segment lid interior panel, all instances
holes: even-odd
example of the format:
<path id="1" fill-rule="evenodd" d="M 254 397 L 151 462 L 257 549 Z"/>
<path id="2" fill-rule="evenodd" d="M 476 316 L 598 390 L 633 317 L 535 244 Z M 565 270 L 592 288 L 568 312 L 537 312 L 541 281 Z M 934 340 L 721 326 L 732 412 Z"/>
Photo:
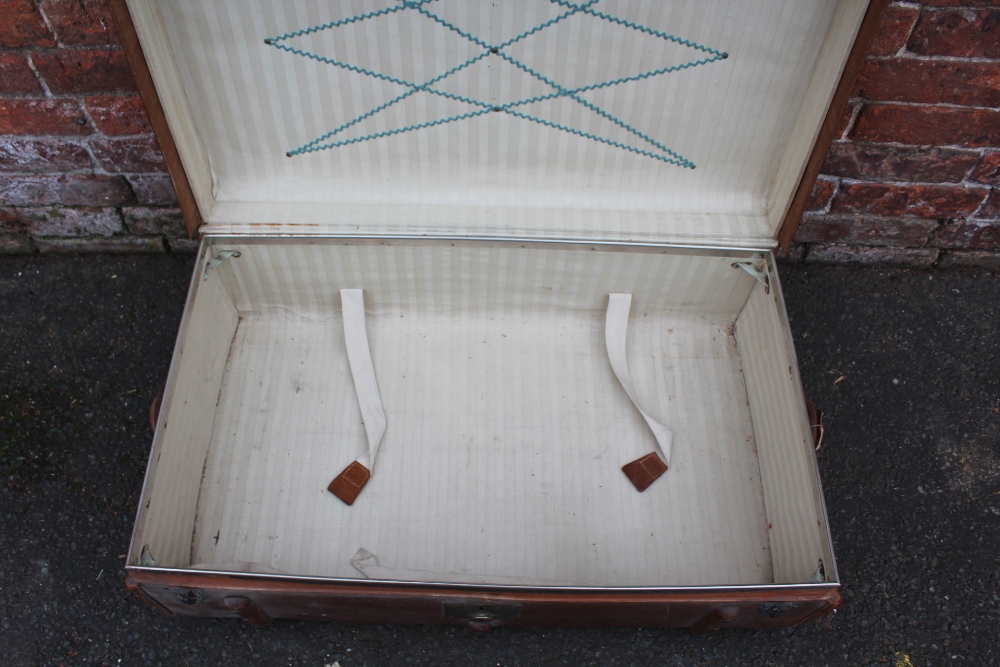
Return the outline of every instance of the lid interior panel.
<path id="1" fill-rule="evenodd" d="M 857 21 L 833 21 L 838 12 L 861 16 L 864 0 L 804 0 L 800 2 L 697 0 L 670 2 L 604 0 L 576 3 L 537 0 L 504 3 L 347 1 L 183 0 L 153 5 L 154 0 L 129 0 L 155 81 L 167 82 L 166 70 L 176 71 L 183 90 L 161 91 L 172 125 L 190 123 L 195 140 L 178 142 L 185 162 L 206 162 L 213 182 L 194 186 L 211 194 L 206 223 L 226 224 L 226 212 L 239 205 L 247 224 L 297 224 L 297 207 L 307 207 L 323 232 L 347 232 L 358 226 L 338 213 L 346 206 L 371 206 L 405 227 L 408 207 L 449 207 L 608 212 L 555 235 L 618 239 L 631 236 L 620 217 L 655 215 L 660 237 L 711 237 L 717 230 L 703 226 L 704 219 L 759 218 L 749 239 L 771 238 L 776 230 L 766 214 L 783 204 L 768 200 L 781 160 L 801 161 L 802 155 L 787 155 L 791 129 L 813 131 L 797 121 L 808 91 L 833 91 L 839 68 L 815 68 L 822 47 L 832 41 L 823 57 L 845 60 Z M 153 49 L 155 35 L 163 36 L 170 49 Z M 435 232 L 433 220 L 410 231 Z M 501 215 L 494 232 L 506 233 Z"/>

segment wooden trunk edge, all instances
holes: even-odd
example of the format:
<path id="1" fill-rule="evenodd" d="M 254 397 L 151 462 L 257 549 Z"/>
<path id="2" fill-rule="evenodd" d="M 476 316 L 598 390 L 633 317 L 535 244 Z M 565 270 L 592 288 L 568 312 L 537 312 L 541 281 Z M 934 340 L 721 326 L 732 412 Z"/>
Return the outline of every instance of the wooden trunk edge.
<path id="1" fill-rule="evenodd" d="M 889 0 L 871 0 L 846 63 L 802 176 L 777 235 L 779 247 L 786 253 L 793 240 L 807 206 L 812 191 L 834 139 L 855 82 L 877 32 Z"/>
<path id="2" fill-rule="evenodd" d="M 167 169 L 173 183 L 186 229 L 190 238 L 195 237 L 202 222 L 202 218 L 158 94 L 138 38 L 135 26 L 125 0 L 110 0 L 109 5 L 114 22 L 121 39 L 123 49 L 158 143 L 163 154 Z"/>
<path id="3" fill-rule="evenodd" d="M 249 620 L 280 619 L 399 624 L 426 623 L 466 625 L 479 631 L 502 626 L 592 626 L 687 627 L 703 632 L 728 627 L 767 629 L 785 627 L 818 617 L 835 609 L 842 602 L 838 585 L 791 588 L 722 589 L 712 588 L 677 591 L 567 590 L 472 588 L 333 582 L 293 581 L 201 573 L 184 573 L 135 570 L 129 573 L 126 585 L 145 602 L 147 598 L 172 614 L 213 617 L 242 617 Z"/>

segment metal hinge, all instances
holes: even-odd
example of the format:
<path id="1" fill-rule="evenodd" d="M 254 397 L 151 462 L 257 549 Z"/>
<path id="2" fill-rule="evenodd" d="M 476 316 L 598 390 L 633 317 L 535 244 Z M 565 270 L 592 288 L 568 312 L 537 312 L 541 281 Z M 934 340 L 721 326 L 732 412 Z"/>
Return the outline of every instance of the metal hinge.
<path id="1" fill-rule="evenodd" d="M 213 258 L 208 261 L 206 265 L 203 277 L 204 280 L 208 280 L 209 276 L 209 271 L 219 266 L 226 260 L 230 258 L 237 258 L 241 256 L 241 252 L 234 250 L 224 250 L 219 253 Z"/>
<path id="2" fill-rule="evenodd" d="M 751 262 L 736 262 L 732 264 L 732 268 L 739 268 L 745 271 L 764 286 L 766 295 L 770 291 L 769 276 L 766 267 L 766 261 L 762 258 L 758 258 Z"/>

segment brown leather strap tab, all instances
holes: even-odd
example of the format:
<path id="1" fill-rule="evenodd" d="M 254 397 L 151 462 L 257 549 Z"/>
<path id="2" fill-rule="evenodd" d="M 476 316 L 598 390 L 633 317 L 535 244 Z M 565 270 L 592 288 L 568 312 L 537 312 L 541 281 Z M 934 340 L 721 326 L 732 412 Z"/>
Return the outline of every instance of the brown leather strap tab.
<path id="1" fill-rule="evenodd" d="M 823 412 L 814 405 L 811 400 L 807 398 L 806 403 L 807 413 L 814 445 L 815 449 L 819 450 L 822 444 L 824 433 L 823 416 Z"/>
<path id="2" fill-rule="evenodd" d="M 150 406 L 149 415 L 151 430 L 155 433 L 160 410 L 165 391 L 165 381 L 160 387 Z"/>
<path id="3" fill-rule="evenodd" d="M 647 488 L 669 468 L 655 451 L 633 461 L 622 467 L 623 471 L 639 492 L 643 492 Z"/>
<path id="4" fill-rule="evenodd" d="M 247 598 L 243 597 L 227 597 L 224 601 L 227 608 L 235 612 L 242 618 L 255 627 L 260 627 L 268 625 L 272 619 L 253 602 Z"/>
<path id="5" fill-rule="evenodd" d="M 328 490 L 347 505 L 353 504 L 370 478 L 372 472 L 358 461 L 354 461 L 348 466 L 330 483 Z"/>

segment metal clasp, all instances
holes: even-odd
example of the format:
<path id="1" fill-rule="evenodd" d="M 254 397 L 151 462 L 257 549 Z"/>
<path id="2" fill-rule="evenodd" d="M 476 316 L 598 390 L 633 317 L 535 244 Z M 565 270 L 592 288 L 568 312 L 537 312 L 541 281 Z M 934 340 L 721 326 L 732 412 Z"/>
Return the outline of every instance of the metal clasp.
<path id="1" fill-rule="evenodd" d="M 769 276 L 766 265 L 766 261 L 762 258 L 758 258 L 750 262 L 736 262 L 732 264 L 732 268 L 739 268 L 745 271 L 764 286 L 766 295 L 770 292 Z"/>
<path id="2" fill-rule="evenodd" d="M 208 261 L 206 265 L 203 277 L 204 280 L 208 280 L 210 270 L 219 266 L 226 260 L 230 258 L 237 258 L 241 256 L 240 251 L 232 250 L 224 250 Z"/>

